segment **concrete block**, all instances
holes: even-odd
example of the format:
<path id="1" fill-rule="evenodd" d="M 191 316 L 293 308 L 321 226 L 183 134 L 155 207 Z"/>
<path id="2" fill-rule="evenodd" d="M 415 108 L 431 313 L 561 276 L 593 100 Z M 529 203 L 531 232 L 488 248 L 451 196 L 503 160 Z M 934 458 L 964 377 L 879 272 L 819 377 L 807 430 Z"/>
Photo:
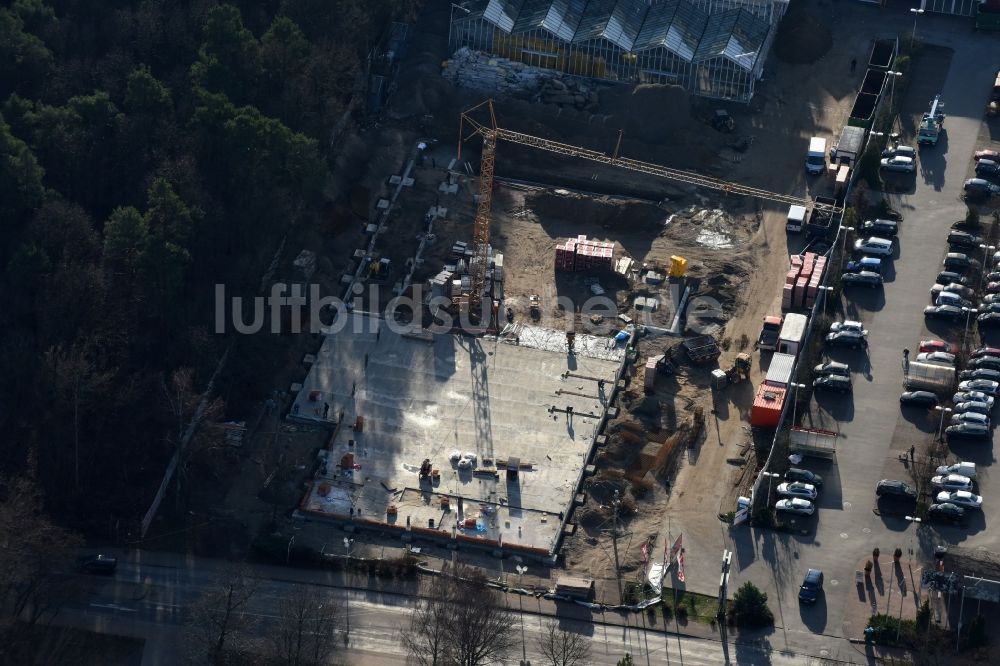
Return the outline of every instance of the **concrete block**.
<path id="1" fill-rule="evenodd" d="M 402 182 L 402 178 L 398 175 L 392 175 L 389 179 L 389 181 L 388 181 L 390 185 L 398 185 Z"/>
<path id="2" fill-rule="evenodd" d="M 406 178 L 402 180 L 402 185 L 405 187 L 412 187 L 414 184 L 414 179 L 412 178 Z"/>
<path id="3" fill-rule="evenodd" d="M 305 364 L 310 365 L 316 362 L 316 354 L 304 354 L 302 362 Z"/>
<path id="4" fill-rule="evenodd" d="M 375 207 L 380 210 L 384 210 L 389 208 L 389 203 L 390 203 L 388 199 L 379 199 Z"/>
<path id="5" fill-rule="evenodd" d="M 290 384 L 289 392 L 295 394 L 302 390 L 303 386 L 302 383 L 294 382 Z"/>

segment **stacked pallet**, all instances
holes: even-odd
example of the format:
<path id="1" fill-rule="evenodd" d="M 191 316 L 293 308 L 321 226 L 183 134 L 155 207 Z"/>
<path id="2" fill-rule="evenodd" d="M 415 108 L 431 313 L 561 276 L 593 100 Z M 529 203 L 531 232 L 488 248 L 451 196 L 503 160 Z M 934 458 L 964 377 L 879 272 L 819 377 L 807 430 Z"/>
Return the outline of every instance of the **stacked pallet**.
<path id="1" fill-rule="evenodd" d="M 586 271 L 598 269 L 611 270 L 614 254 L 614 242 L 609 242 L 587 239 L 586 235 L 580 235 L 575 239 L 569 239 L 558 244 L 556 248 L 555 261 L 556 270 L 567 271 Z"/>
<path id="2" fill-rule="evenodd" d="M 822 282 L 828 258 L 808 251 L 805 255 L 790 255 L 790 266 L 782 292 L 782 309 L 787 310 L 806 308 L 811 308 L 815 301 Z"/>

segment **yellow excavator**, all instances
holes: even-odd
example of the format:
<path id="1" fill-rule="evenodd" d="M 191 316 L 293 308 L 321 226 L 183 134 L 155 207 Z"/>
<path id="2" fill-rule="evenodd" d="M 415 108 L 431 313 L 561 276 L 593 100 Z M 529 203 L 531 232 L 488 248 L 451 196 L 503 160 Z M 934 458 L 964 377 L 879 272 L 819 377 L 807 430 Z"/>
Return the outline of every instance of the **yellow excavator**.
<path id="1" fill-rule="evenodd" d="M 729 384 L 734 384 L 749 378 L 750 373 L 752 366 L 752 358 L 750 354 L 742 352 L 736 356 L 731 367 L 725 371 L 726 378 Z"/>

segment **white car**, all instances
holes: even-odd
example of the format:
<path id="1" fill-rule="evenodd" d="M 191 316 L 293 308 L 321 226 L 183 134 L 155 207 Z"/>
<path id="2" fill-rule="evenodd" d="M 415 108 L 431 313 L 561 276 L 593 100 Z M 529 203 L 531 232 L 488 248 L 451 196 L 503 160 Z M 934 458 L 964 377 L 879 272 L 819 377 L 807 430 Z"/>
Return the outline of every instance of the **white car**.
<path id="1" fill-rule="evenodd" d="M 881 159 L 880 164 L 881 168 L 888 171 L 894 171 L 898 172 L 911 173 L 915 171 L 915 164 L 913 158 L 901 155 Z"/>
<path id="2" fill-rule="evenodd" d="M 876 237 L 870 237 L 866 239 L 860 239 L 855 242 L 854 248 L 855 252 L 865 254 L 879 256 L 891 256 L 894 252 L 894 245 L 893 241 Z"/>
<path id="3" fill-rule="evenodd" d="M 936 469 L 936 474 L 941 475 L 958 474 L 972 479 L 976 478 L 976 467 L 975 463 L 969 462 L 957 462 L 950 465 L 940 466 Z"/>
<path id="4" fill-rule="evenodd" d="M 777 485 L 777 493 L 783 496 L 800 498 L 810 500 L 815 500 L 818 494 L 816 488 L 810 484 L 802 482 L 787 482 Z"/>
<path id="5" fill-rule="evenodd" d="M 792 498 L 790 499 L 783 499 L 776 502 L 775 506 L 775 510 L 804 515 L 812 515 L 815 511 L 815 506 L 811 501 L 799 498 Z"/>
<path id="6" fill-rule="evenodd" d="M 954 354 L 938 351 L 936 352 L 924 352 L 917 354 L 916 361 L 921 362 L 950 365 L 954 366 L 956 358 Z"/>
<path id="7" fill-rule="evenodd" d="M 959 384 L 959 391 L 967 392 L 970 391 L 977 391 L 982 392 L 988 395 L 995 396 L 1000 388 L 1000 383 L 991 380 L 979 379 L 969 380 L 964 381 Z"/>
<path id="8" fill-rule="evenodd" d="M 947 475 L 941 475 L 932 477 L 931 482 L 933 486 L 941 490 L 948 491 L 972 491 L 973 487 L 972 480 L 964 476 L 956 474 L 951 474 Z"/>
<path id="9" fill-rule="evenodd" d="M 964 508 L 971 509 L 981 509 L 982 501 L 982 497 L 967 491 L 940 491 L 936 497 L 936 503 L 951 503 Z"/>
<path id="10" fill-rule="evenodd" d="M 967 402 L 978 402 L 987 404 L 991 409 L 994 404 L 994 397 L 980 391 L 961 391 L 954 394 L 952 400 L 955 404 Z"/>
<path id="11" fill-rule="evenodd" d="M 868 331 L 864 327 L 862 323 L 858 321 L 846 320 L 839 322 L 835 322 L 830 325 L 829 331 L 834 333 L 844 331 L 854 332 L 859 335 L 867 335 Z"/>
<path id="12" fill-rule="evenodd" d="M 989 416 L 981 413 L 970 411 L 965 411 L 951 415 L 950 424 L 973 423 L 981 424 L 988 427 L 990 423 L 990 419 Z"/>

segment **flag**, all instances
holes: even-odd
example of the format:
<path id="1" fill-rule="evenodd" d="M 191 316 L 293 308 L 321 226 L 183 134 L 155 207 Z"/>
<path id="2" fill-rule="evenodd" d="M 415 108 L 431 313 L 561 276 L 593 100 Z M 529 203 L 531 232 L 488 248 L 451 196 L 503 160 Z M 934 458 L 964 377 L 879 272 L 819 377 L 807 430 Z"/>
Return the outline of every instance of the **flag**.
<path id="1" fill-rule="evenodd" d="M 676 558 L 682 547 L 682 534 L 677 538 L 672 547 L 670 553 L 670 559 L 672 560 Z"/>
<path id="2" fill-rule="evenodd" d="M 648 541 L 643 544 L 642 549 L 643 560 L 644 564 L 649 564 L 649 547 L 650 545 Z"/>
<path id="3" fill-rule="evenodd" d="M 685 581 L 684 566 L 684 550 L 682 549 L 678 555 L 678 560 L 677 579 L 680 583 Z"/>

